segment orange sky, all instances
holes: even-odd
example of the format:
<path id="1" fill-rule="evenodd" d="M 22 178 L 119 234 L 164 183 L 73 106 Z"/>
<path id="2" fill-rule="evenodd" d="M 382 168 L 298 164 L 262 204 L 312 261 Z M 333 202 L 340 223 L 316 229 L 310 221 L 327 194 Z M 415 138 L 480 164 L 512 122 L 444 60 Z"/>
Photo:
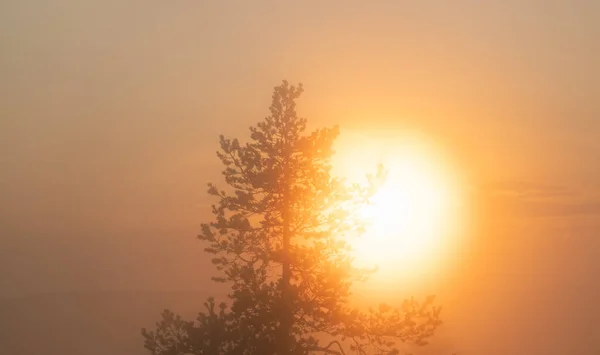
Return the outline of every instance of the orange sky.
<path id="1" fill-rule="evenodd" d="M 454 158 L 476 190 L 470 198 L 478 213 L 476 236 L 469 252 L 459 258 L 464 271 L 447 275 L 435 291 L 446 297 L 449 320 L 439 346 L 474 354 L 527 353 L 562 354 L 575 349 L 600 349 L 600 314 L 591 303 L 600 296 L 597 255 L 600 250 L 600 103 L 600 4 L 596 1 L 394 1 L 296 2 L 270 1 L 45 1 L 26 0 L 0 3 L 0 296 L 78 289 L 203 289 L 210 274 L 199 243 L 194 238 L 207 211 L 205 183 L 220 177 L 215 152 L 219 133 L 244 137 L 249 126 L 266 116 L 272 88 L 283 79 L 304 83 L 306 91 L 298 106 L 313 128 L 339 123 L 343 131 L 388 130 L 416 130 L 432 138 Z M 564 336 L 551 347 L 544 339 L 557 334 Z M 489 345 L 497 337 L 502 344 Z"/>

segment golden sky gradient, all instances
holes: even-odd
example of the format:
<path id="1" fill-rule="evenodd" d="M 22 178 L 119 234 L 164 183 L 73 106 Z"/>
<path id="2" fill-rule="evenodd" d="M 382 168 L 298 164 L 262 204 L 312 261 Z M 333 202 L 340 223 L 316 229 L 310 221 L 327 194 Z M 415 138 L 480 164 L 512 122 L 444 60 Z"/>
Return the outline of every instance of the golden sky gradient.
<path id="1" fill-rule="evenodd" d="M 429 291 L 439 294 L 447 316 L 437 347 L 467 354 L 531 354 L 600 353 L 600 312 L 595 302 L 599 299 L 600 195 L 600 3 L 596 1 L 294 1 L 126 1 L 26 0 L 0 3 L 0 296 L 52 291 L 124 289 L 207 289 L 211 271 L 195 236 L 208 213 L 206 182 L 219 181 L 218 134 L 246 138 L 249 126 L 267 116 L 271 90 L 283 79 L 304 84 L 306 90 L 299 102 L 299 111 L 313 128 L 340 124 L 341 134 L 416 131 L 435 143 L 464 175 L 471 215 L 471 243 L 457 254 L 455 266 L 432 282 Z"/>

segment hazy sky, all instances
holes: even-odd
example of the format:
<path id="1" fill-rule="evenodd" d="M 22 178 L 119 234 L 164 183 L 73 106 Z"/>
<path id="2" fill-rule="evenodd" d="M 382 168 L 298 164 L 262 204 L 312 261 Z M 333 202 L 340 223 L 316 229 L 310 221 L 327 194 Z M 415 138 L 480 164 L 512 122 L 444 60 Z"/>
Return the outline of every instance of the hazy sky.
<path id="1" fill-rule="evenodd" d="M 20 0 L 0 2 L 0 294 L 10 295 L 79 289 L 119 289 L 202 288 L 211 273 L 195 235 L 206 215 L 205 183 L 219 178 L 219 167 L 214 156 L 218 134 L 241 136 L 268 113 L 272 87 L 284 79 L 304 83 L 306 91 L 298 108 L 314 127 L 337 124 L 346 131 L 418 129 L 441 143 L 480 189 L 473 199 L 481 216 L 474 254 L 464 258 L 468 272 L 448 276 L 443 284 L 456 313 L 465 312 L 460 335 L 448 342 L 464 346 L 483 343 L 495 334 L 519 345 L 509 325 L 519 321 L 525 350 L 533 316 L 548 326 L 534 333 L 541 338 L 559 331 L 571 340 L 544 349 L 573 349 L 574 344 L 600 347 L 600 314 L 594 301 L 600 297 L 599 265 L 596 261 L 600 247 L 600 1 L 209 1 L 193 0 L 153 1 Z M 486 315 L 507 326 L 484 331 L 476 324 Z"/>

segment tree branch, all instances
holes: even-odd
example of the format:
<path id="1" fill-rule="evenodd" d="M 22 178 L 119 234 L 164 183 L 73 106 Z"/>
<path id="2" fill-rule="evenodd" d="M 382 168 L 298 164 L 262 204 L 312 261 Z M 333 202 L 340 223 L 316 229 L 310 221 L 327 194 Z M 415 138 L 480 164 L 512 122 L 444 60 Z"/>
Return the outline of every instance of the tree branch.
<path id="1" fill-rule="evenodd" d="M 323 347 L 312 347 L 307 350 L 312 351 L 322 352 L 326 354 L 328 354 L 347 355 L 343 349 L 342 345 L 336 340 L 330 342 L 327 346 Z M 337 345 L 339 349 L 339 351 L 334 350 L 330 349 L 333 345 Z"/>

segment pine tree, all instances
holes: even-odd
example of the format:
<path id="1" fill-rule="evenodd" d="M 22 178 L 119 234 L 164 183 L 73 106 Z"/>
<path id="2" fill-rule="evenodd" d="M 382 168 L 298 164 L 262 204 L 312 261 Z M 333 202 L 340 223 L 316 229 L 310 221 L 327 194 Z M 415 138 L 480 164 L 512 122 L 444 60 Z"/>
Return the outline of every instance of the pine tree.
<path id="1" fill-rule="evenodd" d="M 362 233 L 365 225 L 356 213 L 376 190 L 377 182 L 382 176 L 382 169 L 374 176 L 368 176 L 368 186 L 351 185 L 332 175 L 330 163 L 333 143 L 339 132 L 338 128 L 320 129 L 305 135 L 307 120 L 297 116 L 296 101 L 303 92 L 302 85 L 294 86 L 284 82 L 274 90 L 269 114 L 265 120 L 250 128 L 250 140 L 243 144 L 236 139 L 220 138 L 220 149 L 217 154 L 224 166 L 223 173 L 228 189 L 220 189 L 211 183 L 207 192 L 219 200 L 212 208 L 214 221 L 202 225 L 199 239 L 207 244 L 205 251 L 214 255 L 213 262 L 221 274 L 213 280 L 231 285 L 229 309 L 222 303 L 220 316 L 208 308 L 208 317 L 220 317 L 220 322 L 206 322 L 207 314 L 201 313 L 199 324 L 183 323 L 174 324 L 172 314 L 159 323 L 156 333 L 143 330 L 148 350 L 157 355 L 177 354 L 180 349 L 196 354 L 263 354 L 296 355 L 313 353 L 344 354 L 347 348 L 360 354 L 377 353 L 396 354 L 395 341 L 412 342 L 423 346 L 439 325 L 439 308 L 432 306 L 432 296 L 422 303 L 406 299 L 399 309 L 384 305 L 366 312 L 353 307 L 350 299 L 352 283 L 366 279 L 370 272 L 353 267 L 350 238 Z M 209 333 L 219 334 L 217 347 L 210 351 L 192 344 L 206 344 Z M 172 344 L 187 344 L 171 353 L 161 349 L 167 339 Z M 178 340 L 165 331 L 169 326 L 186 334 Z"/>

